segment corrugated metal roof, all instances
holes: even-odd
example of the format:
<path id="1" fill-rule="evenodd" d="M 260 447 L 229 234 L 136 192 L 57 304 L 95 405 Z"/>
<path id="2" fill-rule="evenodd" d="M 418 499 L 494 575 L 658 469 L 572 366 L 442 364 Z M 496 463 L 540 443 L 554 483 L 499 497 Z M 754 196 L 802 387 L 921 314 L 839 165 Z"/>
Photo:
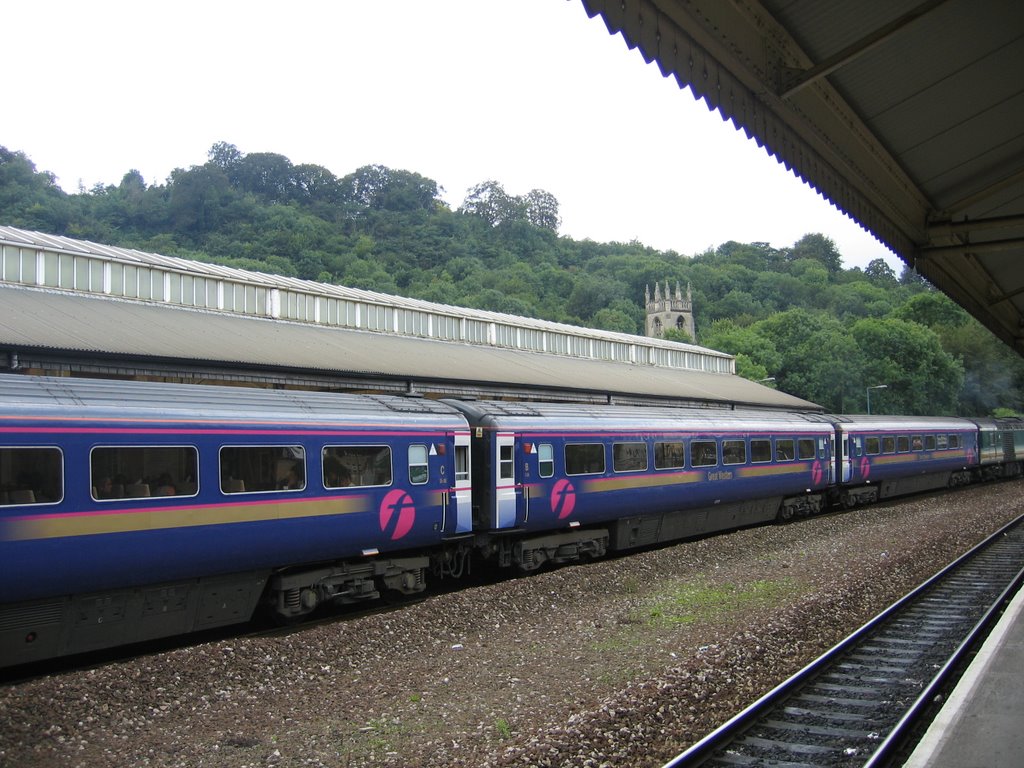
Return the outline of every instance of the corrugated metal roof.
<path id="1" fill-rule="evenodd" d="M 817 410 L 816 405 L 735 376 L 575 358 L 248 317 L 52 291 L 0 286 L 0 350 L 17 354 L 41 350 L 84 357 L 114 357 L 126 370 L 142 361 L 171 361 L 184 370 L 226 364 L 245 370 L 264 369 L 415 382 L 418 390 L 455 391 L 477 385 L 494 394 L 515 390 L 576 392 L 622 399 L 643 398 L 715 404 Z"/>
<path id="2" fill-rule="evenodd" d="M 1024 355 L 1024 117 L 1024 4 L 1017 0 L 750 0 L 741 3 L 716 0 L 581 0 L 589 15 L 601 15 L 611 33 L 621 32 L 627 43 L 752 137 L 770 153 L 891 248 L 909 265 L 958 302 L 1015 350 Z"/>

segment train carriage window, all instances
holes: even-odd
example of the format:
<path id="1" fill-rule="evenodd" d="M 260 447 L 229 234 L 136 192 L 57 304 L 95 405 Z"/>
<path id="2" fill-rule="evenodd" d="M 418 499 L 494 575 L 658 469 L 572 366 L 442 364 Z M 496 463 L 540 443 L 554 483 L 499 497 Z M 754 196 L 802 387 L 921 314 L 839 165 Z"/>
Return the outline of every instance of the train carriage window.
<path id="1" fill-rule="evenodd" d="M 767 439 L 752 439 L 750 442 L 750 455 L 752 463 L 765 463 L 770 462 L 772 458 L 771 445 L 771 441 Z"/>
<path id="2" fill-rule="evenodd" d="M 791 461 L 795 459 L 795 441 L 792 439 L 777 439 L 775 442 L 776 456 L 776 460 L 780 462 L 787 461 Z"/>
<path id="3" fill-rule="evenodd" d="M 924 449 L 924 442 L 922 436 L 918 435 L 913 435 L 911 439 L 912 450 L 919 451 Z"/>
<path id="4" fill-rule="evenodd" d="M 391 447 L 384 445 L 373 445 L 369 446 L 325 446 L 322 451 L 323 480 L 325 488 L 332 489 L 336 488 L 386 486 L 392 484 L 392 458 Z"/>
<path id="5" fill-rule="evenodd" d="M 924 438 L 924 449 L 928 451 L 934 451 L 936 447 L 936 439 L 934 435 L 926 435 Z"/>
<path id="6" fill-rule="evenodd" d="M 960 434 L 950 434 L 949 437 L 949 446 L 952 450 L 960 447 Z"/>
<path id="7" fill-rule="evenodd" d="M 742 464 L 746 464 L 746 445 L 744 440 L 724 440 L 722 444 L 723 464 L 729 465 Z"/>
<path id="8" fill-rule="evenodd" d="M 295 491 L 305 489 L 305 449 L 299 445 L 281 446 L 224 446 L 220 452 L 220 475 L 221 489 L 224 494 L 281 491 Z"/>
<path id="9" fill-rule="evenodd" d="M 465 445 L 455 445 L 455 477 L 456 481 L 469 481 L 470 477 L 470 457 L 469 446 Z"/>
<path id="10" fill-rule="evenodd" d="M 509 444 L 504 444 L 499 446 L 498 464 L 498 475 L 500 480 L 514 480 L 514 456 L 513 445 Z"/>
<path id="11" fill-rule="evenodd" d="M 684 467 L 685 456 L 684 451 L 684 444 L 681 442 L 656 442 L 654 446 L 655 465 L 656 469 L 672 469 Z"/>
<path id="12" fill-rule="evenodd" d="M 945 450 L 948 446 L 948 435 L 936 435 L 936 446 L 938 450 Z"/>
<path id="13" fill-rule="evenodd" d="M 63 456 L 58 448 L 17 447 L 0 448 L 0 506 L 28 504 L 52 504 L 63 500 Z"/>
<path id="14" fill-rule="evenodd" d="M 910 440 L 909 436 L 897 436 L 897 452 L 902 453 L 910 451 Z"/>
<path id="15" fill-rule="evenodd" d="M 109 446 L 94 448 L 91 453 L 90 464 L 92 495 L 95 500 L 109 500 L 154 497 L 181 496 L 195 496 L 198 491 L 198 450 L 191 446 Z"/>
<path id="16" fill-rule="evenodd" d="M 866 453 L 869 455 L 878 455 L 881 451 L 881 445 L 879 437 L 875 436 L 870 436 L 865 439 L 866 449 Z"/>
<path id="17" fill-rule="evenodd" d="M 593 444 L 566 444 L 565 449 L 565 466 L 567 475 L 596 474 L 601 474 L 605 472 L 605 456 L 604 445 L 600 443 Z"/>
<path id="18" fill-rule="evenodd" d="M 896 452 L 896 441 L 894 437 L 890 436 L 886 436 L 882 438 L 882 445 L 883 453 L 890 454 Z"/>
<path id="19" fill-rule="evenodd" d="M 410 483 L 415 484 L 425 484 L 428 480 L 429 476 L 428 465 L 428 454 L 426 445 L 415 444 L 417 445 L 410 445 L 408 450 L 409 476 Z"/>
<path id="20" fill-rule="evenodd" d="M 718 460 L 717 453 L 717 444 L 712 441 L 692 441 L 690 445 L 690 457 L 692 467 L 712 466 L 717 464 Z"/>
<path id="21" fill-rule="evenodd" d="M 554 472 L 553 446 L 550 444 L 541 444 L 537 445 L 538 457 L 539 473 L 541 477 L 548 478 L 553 476 Z"/>
<path id="22" fill-rule="evenodd" d="M 632 442 L 628 443 L 613 443 L 613 471 L 618 472 L 645 471 L 648 466 L 647 447 L 644 442 Z"/>
<path id="23" fill-rule="evenodd" d="M 816 456 L 816 449 L 815 440 L 810 438 L 802 438 L 797 441 L 798 455 L 799 460 L 814 459 Z"/>

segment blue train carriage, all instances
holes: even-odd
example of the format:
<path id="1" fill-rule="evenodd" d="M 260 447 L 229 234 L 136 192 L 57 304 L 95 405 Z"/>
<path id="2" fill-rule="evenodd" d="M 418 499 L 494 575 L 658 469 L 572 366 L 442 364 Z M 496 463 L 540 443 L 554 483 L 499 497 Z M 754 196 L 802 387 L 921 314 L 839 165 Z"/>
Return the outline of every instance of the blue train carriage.
<path id="1" fill-rule="evenodd" d="M 0 375 L 0 666 L 247 621 L 261 600 L 284 618 L 305 614 L 325 600 L 345 602 L 374 597 L 382 586 L 410 593 L 422 589 L 430 553 L 471 533 L 468 425 L 460 413 L 429 400 L 199 386 L 81 380 Z M 467 545 L 450 544 L 440 549 L 450 554 Z"/>
<path id="2" fill-rule="evenodd" d="M 974 423 L 965 419 L 933 417 L 862 416 L 836 416 L 836 433 L 840 449 L 837 453 L 838 500 L 846 508 L 887 498 L 966 484 L 970 481 L 979 456 L 978 429 Z"/>
<path id="3" fill-rule="evenodd" d="M 819 511 L 824 506 L 832 468 L 833 426 L 821 416 L 767 412 L 701 411 L 694 409 L 487 402 L 451 403 L 466 413 L 473 433 L 475 526 L 500 564 L 528 570 L 548 561 L 564 562 L 647 545 Z"/>
<path id="4" fill-rule="evenodd" d="M 973 419 L 979 430 L 979 458 L 977 470 L 978 479 L 983 480 L 1019 477 L 1024 469 L 1024 420 L 1019 417 L 1005 417 L 1003 418 Z"/>

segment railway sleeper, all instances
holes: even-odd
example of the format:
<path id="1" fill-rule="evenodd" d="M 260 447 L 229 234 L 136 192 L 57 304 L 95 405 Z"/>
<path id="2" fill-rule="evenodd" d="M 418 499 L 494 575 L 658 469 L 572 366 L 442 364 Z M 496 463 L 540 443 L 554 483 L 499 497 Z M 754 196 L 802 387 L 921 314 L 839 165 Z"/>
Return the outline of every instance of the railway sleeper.
<path id="1" fill-rule="evenodd" d="M 310 613 L 323 603 L 350 604 L 379 598 L 381 589 L 393 590 L 405 594 L 413 594 L 424 590 L 426 585 L 425 573 L 430 564 L 428 556 L 339 563 L 309 570 L 298 570 L 277 574 L 269 580 L 267 603 L 278 619 L 290 620 Z"/>

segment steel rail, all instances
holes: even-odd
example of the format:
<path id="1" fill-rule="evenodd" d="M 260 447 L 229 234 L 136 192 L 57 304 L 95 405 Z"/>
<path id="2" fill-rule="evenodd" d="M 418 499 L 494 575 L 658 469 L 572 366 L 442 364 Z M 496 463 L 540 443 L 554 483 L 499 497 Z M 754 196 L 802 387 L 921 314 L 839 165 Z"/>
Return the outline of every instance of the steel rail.
<path id="1" fill-rule="evenodd" d="M 1018 548 L 1024 552 L 1024 515 L 1004 526 L 887 608 L 832 648 L 718 728 L 665 764 L 664 768 L 695 768 L 723 754 L 756 726 L 767 721 L 770 714 L 778 712 L 781 706 L 850 656 L 852 651 L 872 639 L 883 629 L 893 624 L 899 616 L 927 598 L 930 593 L 1015 532 L 1020 541 Z M 990 629 L 1008 601 L 1024 582 L 1024 569 L 1018 566 L 1015 575 L 1000 583 L 1007 584 L 987 606 L 954 651 L 889 731 L 865 762 L 857 763 L 865 768 L 877 768 L 890 759 L 954 671 Z M 722 763 L 732 765 L 766 765 L 762 757 L 746 762 L 734 749 Z M 780 765 L 815 765 L 809 753 L 807 762 L 779 762 Z M 837 765 L 833 756 L 824 765 Z M 842 760 L 842 764 L 855 764 L 850 760 Z"/>

